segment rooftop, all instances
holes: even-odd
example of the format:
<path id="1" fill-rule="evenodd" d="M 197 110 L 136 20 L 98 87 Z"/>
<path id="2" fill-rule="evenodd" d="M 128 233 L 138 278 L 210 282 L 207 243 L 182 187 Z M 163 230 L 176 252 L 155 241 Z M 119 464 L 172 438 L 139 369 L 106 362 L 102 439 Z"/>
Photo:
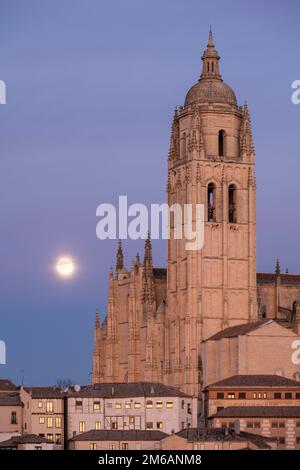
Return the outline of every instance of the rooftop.
<path id="1" fill-rule="evenodd" d="M 252 332 L 268 323 L 272 322 L 274 320 L 266 319 L 265 320 L 261 320 L 254 322 L 242 324 L 237 325 L 229 327 L 217 333 L 206 340 L 206 341 L 211 340 L 218 340 L 224 338 L 230 338 L 240 336 Z"/>
<path id="2" fill-rule="evenodd" d="M 234 418 L 245 417 L 258 418 L 265 417 L 288 418 L 300 418 L 300 406 L 243 406 L 241 407 L 237 406 L 232 407 L 228 407 L 218 411 L 213 417 L 227 417 Z"/>
<path id="3" fill-rule="evenodd" d="M 84 433 L 77 435 L 70 439 L 70 441 L 159 441 L 168 436 L 166 433 L 156 430 L 124 430 L 91 430 Z"/>
<path id="4" fill-rule="evenodd" d="M 173 387 L 164 385 L 156 382 L 135 382 L 131 383 L 102 383 L 84 387 L 79 392 L 69 392 L 71 396 L 82 397 L 118 398 L 151 397 L 188 397 L 190 396 Z"/>
<path id="5" fill-rule="evenodd" d="M 13 382 L 8 379 L 0 379 L 0 392 L 5 391 L 12 391 L 16 390 L 17 387 L 16 386 Z"/>
<path id="6" fill-rule="evenodd" d="M 11 394 L 0 394 L 0 406 L 23 406 L 18 394 L 17 393 L 13 394 L 9 393 Z"/>
<path id="7" fill-rule="evenodd" d="M 53 442 L 46 439 L 46 438 L 33 434 L 25 434 L 21 436 L 14 436 L 9 439 L 5 441 L 1 441 L 0 444 L 0 448 L 3 447 L 15 447 L 19 444 L 37 444 L 46 443 L 53 444 Z"/>
<path id="8" fill-rule="evenodd" d="M 243 432 L 237 433 L 234 429 L 226 428 L 187 428 L 175 434 L 182 438 L 186 439 L 191 442 L 212 441 L 251 441 L 256 445 L 261 448 L 269 448 L 266 442 L 270 439 L 255 434 Z"/>
<path id="9" fill-rule="evenodd" d="M 274 387 L 300 388 L 300 382 L 277 375 L 236 375 L 225 379 L 209 385 L 206 389 L 218 388 L 229 387 Z"/>

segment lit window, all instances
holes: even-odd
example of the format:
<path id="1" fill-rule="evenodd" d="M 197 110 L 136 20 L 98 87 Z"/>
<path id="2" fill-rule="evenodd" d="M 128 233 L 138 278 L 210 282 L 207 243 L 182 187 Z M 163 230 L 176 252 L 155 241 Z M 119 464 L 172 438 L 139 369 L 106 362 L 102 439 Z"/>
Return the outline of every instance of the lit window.
<path id="1" fill-rule="evenodd" d="M 134 408 L 141 408 L 141 403 L 139 402 L 134 402 Z"/>
<path id="2" fill-rule="evenodd" d="M 151 400 L 147 400 L 146 405 L 147 408 L 153 408 L 153 401 Z"/>
<path id="3" fill-rule="evenodd" d="M 46 404 L 46 411 L 49 412 L 53 412 L 53 402 L 51 401 L 47 401 Z"/>
<path id="4" fill-rule="evenodd" d="M 174 404 L 173 405 L 173 401 L 167 401 L 166 406 L 168 408 L 173 408 Z"/>
<path id="5" fill-rule="evenodd" d="M 257 393 L 255 391 L 253 394 L 253 398 L 256 399 L 257 397 Z"/>
<path id="6" fill-rule="evenodd" d="M 121 406 L 122 408 L 121 402 L 115 402 L 115 408 L 117 409 L 121 409 Z"/>
<path id="7" fill-rule="evenodd" d="M 41 417 L 43 416 L 39 417 L 39 424 L 44 424 L 45 422 L 45 417 Z"/>
<path id="8" fill-rule="evenodd" d="M 262 398 L 262 394 L 260 391 L 258 394 L 258 399 L 261 399 Z"/>
<path id="9" fill-rule="evenodd" d="M 95 443 L 91 443 L 90 446 L 90 450 L 97 450 L 97 444 Z"/>
<path id="10" fill-rule="evenodd" d="M 96 411 L 100 411 L 100 403 L 99 401 L 95 401 L 93 405 L 93 408 L 94 412 Z"/>
<path id="11" fill-rule="evenodd" d="M 48 440 L 53 441 L 53 434 L 47 434 L 47 438 Z"/>
<path id="12" fill-rule="evenodd" d="M 161 401 L 157 401 L 156 404 L 156 408 L 162 408 L 163 406 L 163 402 Z"/>
<path id="13" fill-rule="evenodd" d="M 122 450 L 128 450 L 128 443 L 122 443 Z"/>
<path id="14" fill-rule="evenodd" d="M 100 421 L 96 421 L 95 424 L 95 428 L 96 430 L 100 430 L 101 428 L 101 422 Z"/>
<path id="15" fill-rule="evenodd" d="M 130 407 L 131 409 L 131 402 L 125 402 L 125 408 L 129 409 Z"/>
<path id="16" fill-rule="evenodd" d="M 162 429 L 163 427 L 163 423 L 164 422 L 160 421 L 158 422 L 157 423 L 157 429 Z"/>
<path id="17" fill-rule="evenodd" d="M 43 407 L 43 403 L 44 402 L 40 401 L 38 403 L 38 408 L 42 408 Z"/>
<path id="18" fill-rule="evenodd" d="M 61 428 L 61 417 L 56 417 L 55 420 L 55 427 L 57 428 Z"/>
<path id="19" fill-rule="evenodd" d="M 227 398 L 230 399 L 234 399 L 235 397 L 235 393 L 231 392 L 227 394 Z"/>
<path id="20" fill-rule="evenodd" d="M 52 428 L 53 426 L 53 419 L 52 417 L 48 417 L 47 420 L 47 428 Z"/>
<path id="21" fill-rule="evenodd" d="M 109 450 L 115 450 L 116 449 L 116 445 L 114 444 L 109 444 Z"/>
<path id="22" fill-rule="evenodd" d="M 267 397 L 267 393 L 265 391 L 263 394 L 263 398 L 266 399 Z"/>
<path id="23" fill-rule="evenodd" d="M 85 432 L 85 421 L 80 421 L 79 424 L 79 432 Z"/>
<path id="24" fill-rule="evenodd" d="M 116 422 L 112 422 L 111 425 L 111 429 L 113 430 L 117 430 L 118 428 L 118 423 Z"/>
<path id="25" fill-rule="evenodd" d="M 129 423 L 131 424 L 135 424 L 135 417 L 134 416 L 130 416 L 129 419 Z"/>

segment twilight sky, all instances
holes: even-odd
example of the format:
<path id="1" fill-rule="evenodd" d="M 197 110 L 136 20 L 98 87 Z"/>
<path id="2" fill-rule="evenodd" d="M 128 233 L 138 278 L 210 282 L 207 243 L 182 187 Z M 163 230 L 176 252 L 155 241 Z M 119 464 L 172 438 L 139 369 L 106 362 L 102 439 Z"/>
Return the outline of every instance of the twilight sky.
<path id="1" fill-rule="evenodd" d="M 55 383 L 58 377 L 71 377 L 75 382 L 88 383 L 92 363 L 93 325 L 96 306 L 105 315 L 109 266 L 115 263 L 116 242 L 98 241 L 95 234 L 97 205 L 103 202 L 116 202 L 119 194 L 127 194 L 130 202 L 152 203 L 165 201 L 166 165 L 171 121 L 175 105 L 183 104 L 187 89 L 198 80 L 202 52 L 207 43 L 209 24 L 213 27 L 215 45 L 221 57 L 221 70 L 224 81 L 234 88 L 240 105 L 247 99 L 251 113 L 256 150 L 257 198 L 257 270 L 273 271 L 276 257 L 280 257 L 282 269 L 288 267 L 290 272 L 300 272 L 299 219 L 300 188 L 299 139 L 300 107 L 291 103 L 291 82 L 300 78 L 299 25 L 300 6 L 298 1 L 178 0 L 43 0 L 0 0 L 0 78 L 7 84 L 7 104 L 0 107 L 0 215 L 1 219 L 0 268 L 0 338 L 7 344 L 7 365 L 0 365 L 0 377 L 8 377 L 20 383 L 23 368 L 26 385 L 43 385 Z M 79 267 L 77 274 L 72 280 L 61 280 L 53 273 L 53 264 L 60 253 L 73 255 Z M 165 242 L 153 242 L 155 265 L 165 266 Z M 138 250 L 142 253 L 143 241 L 124 243 L 127 265 Z"/>

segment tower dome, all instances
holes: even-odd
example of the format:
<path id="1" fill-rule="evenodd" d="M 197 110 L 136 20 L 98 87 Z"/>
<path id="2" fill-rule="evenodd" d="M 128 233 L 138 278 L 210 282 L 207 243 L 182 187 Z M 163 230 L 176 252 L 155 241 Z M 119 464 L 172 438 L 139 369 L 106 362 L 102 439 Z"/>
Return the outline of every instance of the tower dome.
<path id="1" fill-rule="evenodd" d="M 199 81 L 188 90 L 185 101 L 185 106 L 189 106 L 195 104 L 222 104 L 232 106 L 237 106 L 237 100 L 234 91 L 228 85 L 223 82 L 219 69 L 219 60 L 220 58 L 214 46 L 213 41 L 212 31 L 210 30 L 207 48 L 204 52 L 202 57 L 203 65 L 202 72 Z"/>

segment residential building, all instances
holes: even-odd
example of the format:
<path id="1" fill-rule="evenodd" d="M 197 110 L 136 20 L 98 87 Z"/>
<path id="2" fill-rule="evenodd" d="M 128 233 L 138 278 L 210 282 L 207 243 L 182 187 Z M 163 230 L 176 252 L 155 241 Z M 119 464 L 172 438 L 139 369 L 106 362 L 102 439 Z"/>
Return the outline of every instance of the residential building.
<path id="1" fill-rule="evenodd" d="M 23 409 L 23 434 L 35 434 L 53 442 L 58 450 L 63 447 L 64 439 L 64 393 L 59 387 L 20 387 L 20 398 L 24 406 Z"/>
<path id="2" fill-rule="evenodd" d="M 80 391 L 69 390 L 67 397 L 67 412 L 68 418 L 67 423 L 69 439 L 76 435 L 93 429 L 98 430 L 146 430 L 153 431 L 158 430 L 170 434 L 186 427 L 197 425 L 197 399 L 186 394 L 177 389 L 157 383 L 142 383 L 102 383 L 87 387 L 82 387 Z"/>

